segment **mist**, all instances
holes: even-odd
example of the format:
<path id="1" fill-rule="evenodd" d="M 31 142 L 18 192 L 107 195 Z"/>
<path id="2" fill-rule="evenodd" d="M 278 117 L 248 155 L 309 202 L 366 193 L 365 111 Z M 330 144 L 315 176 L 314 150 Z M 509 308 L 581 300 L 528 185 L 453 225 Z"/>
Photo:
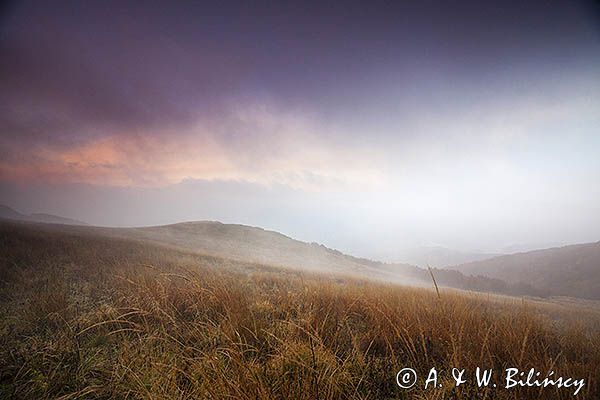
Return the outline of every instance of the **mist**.
<path id="1" fill-rule="evenodd" d="M 512 249 L 525 250 L 565 244 L 597 241 L 600 223 L 598 205 L 595 201 L 566 204 L 536 202 L 528 198 L 494 200 L 495 194 L 483 190 L 476 200 L 487 204 L 464 203 L 465 199 L 452 191 L 426 192 L 420 198 L 415 193 L 412 199 L 390 192 L 388 197 L 358 192 L 331 191 L 327 193 L 305 191 L 281 185 L 271 186 L 231 181 L 190 181 L 159 188 L 129 188 L 71 184 L 67 185 L 2 185 L 3 202 L 27 213 L 42 211 L 77 219 L 99 226 L 146 226 L 198 220 L 216 220 L 226 223 L 239 223 L 277 231 L 303 241 L 318 242 L 354 255 L 390 261 L 402 261 L 402 256 L 408 249 L 424 246 L 439 246 L 470 252 L 502 253 Z"/>

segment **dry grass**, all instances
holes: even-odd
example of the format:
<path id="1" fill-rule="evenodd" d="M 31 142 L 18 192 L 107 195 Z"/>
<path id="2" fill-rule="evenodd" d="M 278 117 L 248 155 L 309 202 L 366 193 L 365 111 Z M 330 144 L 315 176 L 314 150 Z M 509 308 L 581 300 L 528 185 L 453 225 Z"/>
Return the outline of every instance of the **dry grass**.
<path id="1" fill-rule="evenodd" d="M 416 368 L 422 375 L 433 366 L 445 371 L 455 366 L 472 371 L 477 366 L 502 370 L 508 367 L 551 369 L 562 375 L 585 378 L 587 385 L 577 399 L 596 399 L 600 397 L 600 335 L 589 319 L 598 314 L 585 314 L 588 323 L 579 323 L 572 312 L 562 325 L 546 309 L 526 304 L 516 305 L 444 290 L 439 300 L 434 292 L 342 278 L 332 278 L 219 259 L 129 241 L 82 235 L 50 234 L 26 226 L 0 224 L 0 398 L 46 399 L 71 398 L 235 399 L 572 399 L 572 390 L 479 389 L 470 384 L 455 390 L 445 374 L 443 389 L 406 391 L 397 387 L 394 374 L 406 365 Z"/>

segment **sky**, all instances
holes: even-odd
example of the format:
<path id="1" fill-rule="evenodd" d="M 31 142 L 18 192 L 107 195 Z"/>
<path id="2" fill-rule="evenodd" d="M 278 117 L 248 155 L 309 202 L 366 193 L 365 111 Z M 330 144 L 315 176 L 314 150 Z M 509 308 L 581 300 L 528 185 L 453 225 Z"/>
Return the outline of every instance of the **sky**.
<path id="1" fill-rule="evenodd" d="M 560 1 L 273 2 L 12 1 L 2 6 L 0 17 L 0 202 L 25 213 L 46 212 L 109 226 L 153 225 L 192 220 L 215 220 L 259 226 L 363 256 L 394 260 L 401 248 L 436 245 L 467 251 L 497 252 L 516 244 L 535 246 L 600 241 L 600 8 L 592 2 Z"/>

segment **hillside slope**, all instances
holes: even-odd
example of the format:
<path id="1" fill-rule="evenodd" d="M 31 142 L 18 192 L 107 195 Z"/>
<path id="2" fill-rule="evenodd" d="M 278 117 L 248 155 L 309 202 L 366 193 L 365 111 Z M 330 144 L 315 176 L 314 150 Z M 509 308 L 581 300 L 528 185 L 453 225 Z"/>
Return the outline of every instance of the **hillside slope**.
<path id="1" fill-rule="evenodd" d="M 432 287 L 431 277 L 428 270 L 406 264 L 389 264 L 351 256 L 315 243 L 308 243 L 293 239 L 280 233 L 249 226 L 208 221 L 199 221 L 160 226 L 136 228 L 113 228 L 39 224 L 38 229 L 49 231 L 60 231 L 78 235 L 87 235 L 91 234 L 124 239 L 131 239 L 223 258 L 249 263 L 263 264 L 323 273 L 349 275 L 406 285 Z M 517 295 L 541 295 L 532 286 L 521 284 L 510 285 L 501 280 L 481 277 L 468 277 L 459 272 L 441 269 L 433 269 L 438 285 L 461 289 Z"/>
<path id="2" fill-rule="evenodd" d="M 112 230 L 113 235 L 172 245 L 184 249 L 233 259 L 241 261 L 272 265 L 279 265 L 307 270 L 349 273 L 414 286 L 432 286 L 431 275 L 426 269 L 403 263 L 385 263 L 351 256 L 317 243 L 308 243 L 293 239 L 280 233 L 256 227 L 234 224 L 227 224 L 211 221 L 197 221 L 161 226 Z M 435 268 L 433 271 L 439 285 L 462 289 L 518 295 L 540 296 L 542 293 L 526 283 L 520 282 L 509 284 L 499 279 L 484 277 L 468 277 L 457 271 Z"/>
<path id="3" fill-rule="evenodd" d="M 580 244 L 501 256 L 486 260 L 474 262 L 452 267 L 451 268 L 463 273 L 471 275 L 481 275 L 502 280 L 513 284 L 525 282 L 530 284 L 544 294 L 556 296 L 568 296 L 593 299 L 600 299 L 600 242 Z"/>
<path id="4" fill-rule="evenodd" d="M 373 263 L 366 260 L 349 256 L 316 243 L 308 243 L 293 239 L 280 233 L 250 226 L 235 224 L 227 224 L 211 221 L 198 221 L 151 227 L 125 229 L 115 233 L 172 245 L 183 248 L 219 256 L 264 264 L 298 267 L 305 269 L 318 270 L 329 269 L 350 272 L 362 271 L 366 268 L 373 268 Z"/>

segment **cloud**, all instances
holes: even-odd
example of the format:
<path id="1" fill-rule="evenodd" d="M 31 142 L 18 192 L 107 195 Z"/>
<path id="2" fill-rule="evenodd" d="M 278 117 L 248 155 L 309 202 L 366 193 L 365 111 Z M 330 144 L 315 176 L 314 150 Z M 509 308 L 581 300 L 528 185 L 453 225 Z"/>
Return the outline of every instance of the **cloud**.
<path id="1" fill-rule="evenodd" d="M 200 118 L 193 124 L 177 128 L 158 130 L 147 129 L 144 133 L 108 131 L 104 134 L 67 144 L 32 146 L 28 143 L 8 141 L 7 147 L 13 146 L 19 156 L 6 158 L 0 164 L 2 179 L 20 181 L 35 180 L 39 181 L 127 186 L 163 186 L 180 182 L 186 179 L 232 179 L 267 184 L 284 184 L 309 190 L 322 188 L 328 185 L 374 184 L 382 179 L 371 157 L 373 150 L 341 146 L 327 142 L 322 126 L 307 116 L 278 110 L 264 104 L 252 104 L 245 106 L 237 102 L 231 110 L 217 118 Z"/>

